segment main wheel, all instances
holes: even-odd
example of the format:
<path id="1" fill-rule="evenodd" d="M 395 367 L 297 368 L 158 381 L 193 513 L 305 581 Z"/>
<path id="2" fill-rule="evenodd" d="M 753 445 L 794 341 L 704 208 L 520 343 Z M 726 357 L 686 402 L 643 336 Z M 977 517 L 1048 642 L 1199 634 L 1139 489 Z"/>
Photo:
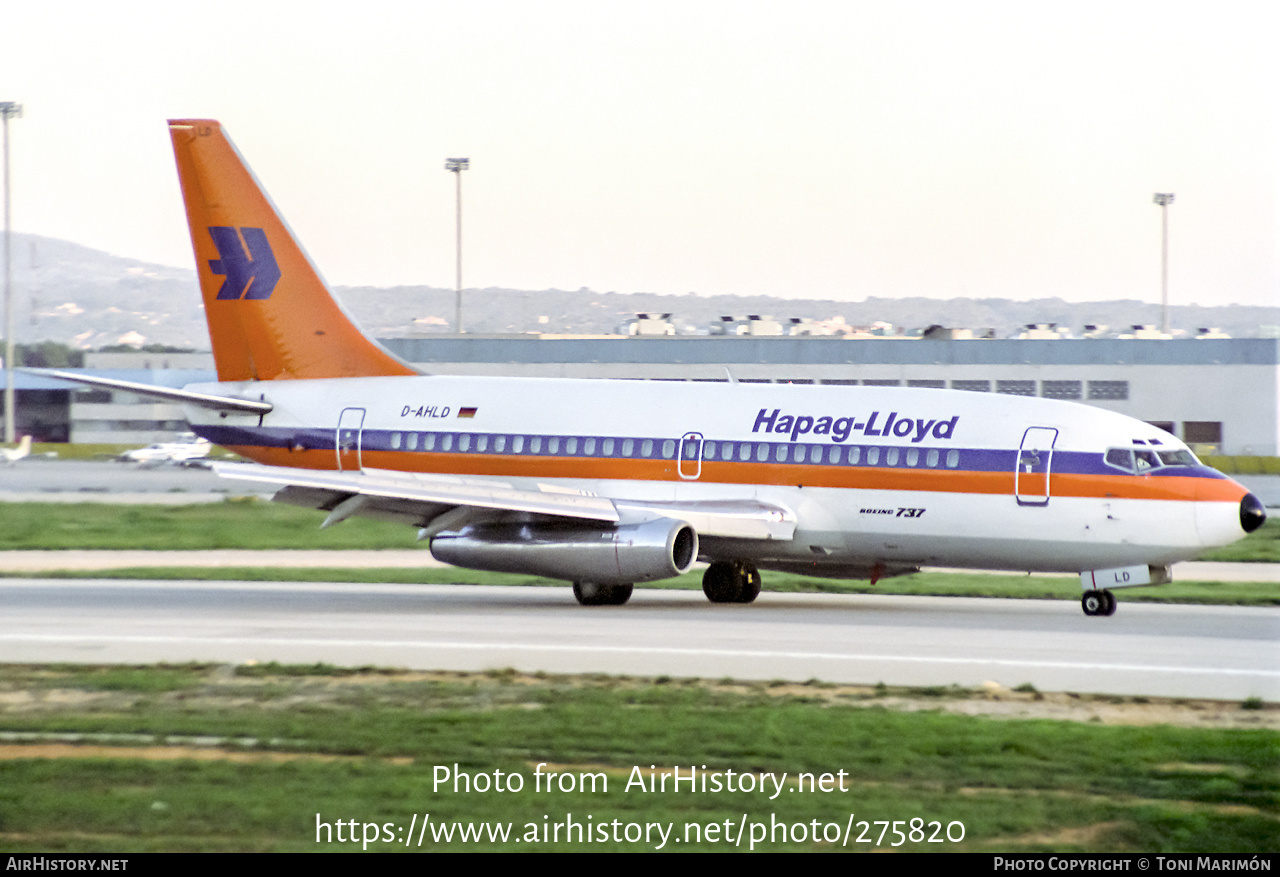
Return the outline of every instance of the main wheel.
<path id="1" fill-rule="evenodd" d="M 588 606 L 611 605 L 623 605 L 628 601 L 633 592 L 633 584 L 611 585 L 589 582 L 573 582 L 573 594 L 581 605 Z"/>
<path id="2" fill-rule="evenodd" d="M 750 603 L 760 594 L 762 579 L 758 569 L 749 563 L 739 561 L 727 562 L 722 561 L 712 563 L 704 573 L 703 584 L 703 592 L 712 603 Z"/>
<path id="3" fill-rule="evenodd" d="M 734 563 L 720 561 L 711 563 L 704 573 L 702 588 L 707 598 L 714 603 L 726 603 L 739 602 L 743 591 L 743 585 Z"/>
<path id="4" fill-rule="evenodd" d="M 1115 595 L 1109 591 L 1105 590 L 1101 592 L 1105 596 L 1106 604 L 1103 610 L 1100 614 L 1106 616 L 1111 616 L 1115 614 L 1117 607 L 1117 601 Z"/>
<path id="5" fill-rule="evenodd" d="M 759 595 L 762 585 L 762 577 L 758 569 L 752 565 L 743 563 L 734 565 L 739 567 L 738 571 L 742 584 L 741 591 L 736 602 L 747 604 L 753 602 Z"/>
<path id="6" fill-rule="evenodd" d="M 1105 614 L 1107 603 L 1106 597 L 1104 595 L 1108 592 L 1102 591 L 1091 590 L 1084 593 L 1081 601 L 1084 614 L 1091 617 Z"/>

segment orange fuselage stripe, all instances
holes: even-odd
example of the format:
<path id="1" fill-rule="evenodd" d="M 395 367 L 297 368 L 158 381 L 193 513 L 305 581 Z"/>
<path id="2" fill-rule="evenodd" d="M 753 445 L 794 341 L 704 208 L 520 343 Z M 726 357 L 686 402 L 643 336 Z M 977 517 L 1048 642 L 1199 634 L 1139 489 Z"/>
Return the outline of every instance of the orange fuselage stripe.
<path id="1" fill-rule="evenodd" d="M 826 466 L 772 463 L 703 461 L 699 479 L 680 479 L 676 460 L 615 459 L 401 452 L 365 450 L 360 457 L 365 468 L 399 471 L 520 478 L 659 481 L 692 481 L 699 483 L 781 485 L 808 487 L 1004 495 L 1014 494 L 1014 472 L 987 472 L 938 469 Z M 1069 497 L 1236 502 L 1243 497 L 1243 488 L 1228 479 L 1170 476 L 1140 476 L 1058 473 L 1051 475 L 1050 496 Z M 334 449 L 293 450 L 255 446 L 234 446 L 229 449 L 267 465 L 326 470 L 337 468 Z M 1022 495 L 1044 495 L 1043 476 L 1022 474 L 1017 485 Z M 352 469 L 357 468 L 354 451 L 345 455 Z M 696 471 L 688 461 L 686 472 Z"/>

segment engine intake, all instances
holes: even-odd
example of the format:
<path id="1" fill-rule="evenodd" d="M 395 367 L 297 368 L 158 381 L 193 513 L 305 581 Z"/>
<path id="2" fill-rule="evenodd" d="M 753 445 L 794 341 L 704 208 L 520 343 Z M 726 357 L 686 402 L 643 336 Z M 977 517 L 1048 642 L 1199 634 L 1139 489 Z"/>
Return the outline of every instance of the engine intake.
<path id="1" fill-rule="evenodd" d="M 669 578 L 688 572 L 698 555 L 698 536 L 690 524 L 667 517 L 603 526 L 577 521 L 551 522 L 493 522 L 470 525 L 458 531 L 442 531 L 431 540 L 430 549 L 436 559 L 459 567 L 489 571 L 534 574 L 560 579 L 608 584 L 625 584 Z"/>

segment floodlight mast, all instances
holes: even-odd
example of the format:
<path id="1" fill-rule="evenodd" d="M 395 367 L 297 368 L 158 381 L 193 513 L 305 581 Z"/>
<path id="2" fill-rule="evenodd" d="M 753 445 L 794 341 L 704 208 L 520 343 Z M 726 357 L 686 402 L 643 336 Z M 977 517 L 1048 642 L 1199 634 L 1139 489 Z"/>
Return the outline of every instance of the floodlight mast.
<path id="1" fill-rule="evenodd" d="M 1162 333 L 1166 335 L 1170 334 L 1167 285 L 1168 275 L 1168 206 L 1174 202 L 1175 193 L 1155 193 L 1153 200 L 1162 210 L 1162 256 L 1161 279 L 1162 301 Z"/>
<path id="2" fill-rule="evenodd" d="M 445 169 L 455 174 L 456 183 L 456 330 L 459 335 L 464 333 L 462 298 L 462 250 L 461 246 L 462 230 L 461 183 L 461 172 L 469 168 L 469 158 L 447 158 Z"/>
<path id="3" fill-rule="evenodd" d="M 5 308 L 5 353 L 4 360 L 6 375 L 4 398 L 4 442 L 11 443 L 16 442 L 16 402 L 14 368 L 15 351 L 12 294 L 10 194 L 9 131 L 9 119 L 22 116 L 22 104 L 10 101 L 0 101 L 0 117 L 3 121 L 3 150 L 4 218 L 4 246 L 5 280 L 4 290 Z"/>

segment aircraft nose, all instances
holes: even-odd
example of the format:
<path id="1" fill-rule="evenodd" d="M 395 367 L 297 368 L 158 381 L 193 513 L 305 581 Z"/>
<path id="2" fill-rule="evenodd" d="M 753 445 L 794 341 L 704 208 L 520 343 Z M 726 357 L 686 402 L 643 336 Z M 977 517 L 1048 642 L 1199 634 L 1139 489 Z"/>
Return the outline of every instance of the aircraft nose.
<path id="1" fill-rule="evenodd" d="M 1239 514 L 1241 527 L 1247 533 L 1251 533 L 1261 527 L 1267 518 L 1265 508 L 1259 498 L 1251 493 L 1247 493 L 1241 501 Z"/>

